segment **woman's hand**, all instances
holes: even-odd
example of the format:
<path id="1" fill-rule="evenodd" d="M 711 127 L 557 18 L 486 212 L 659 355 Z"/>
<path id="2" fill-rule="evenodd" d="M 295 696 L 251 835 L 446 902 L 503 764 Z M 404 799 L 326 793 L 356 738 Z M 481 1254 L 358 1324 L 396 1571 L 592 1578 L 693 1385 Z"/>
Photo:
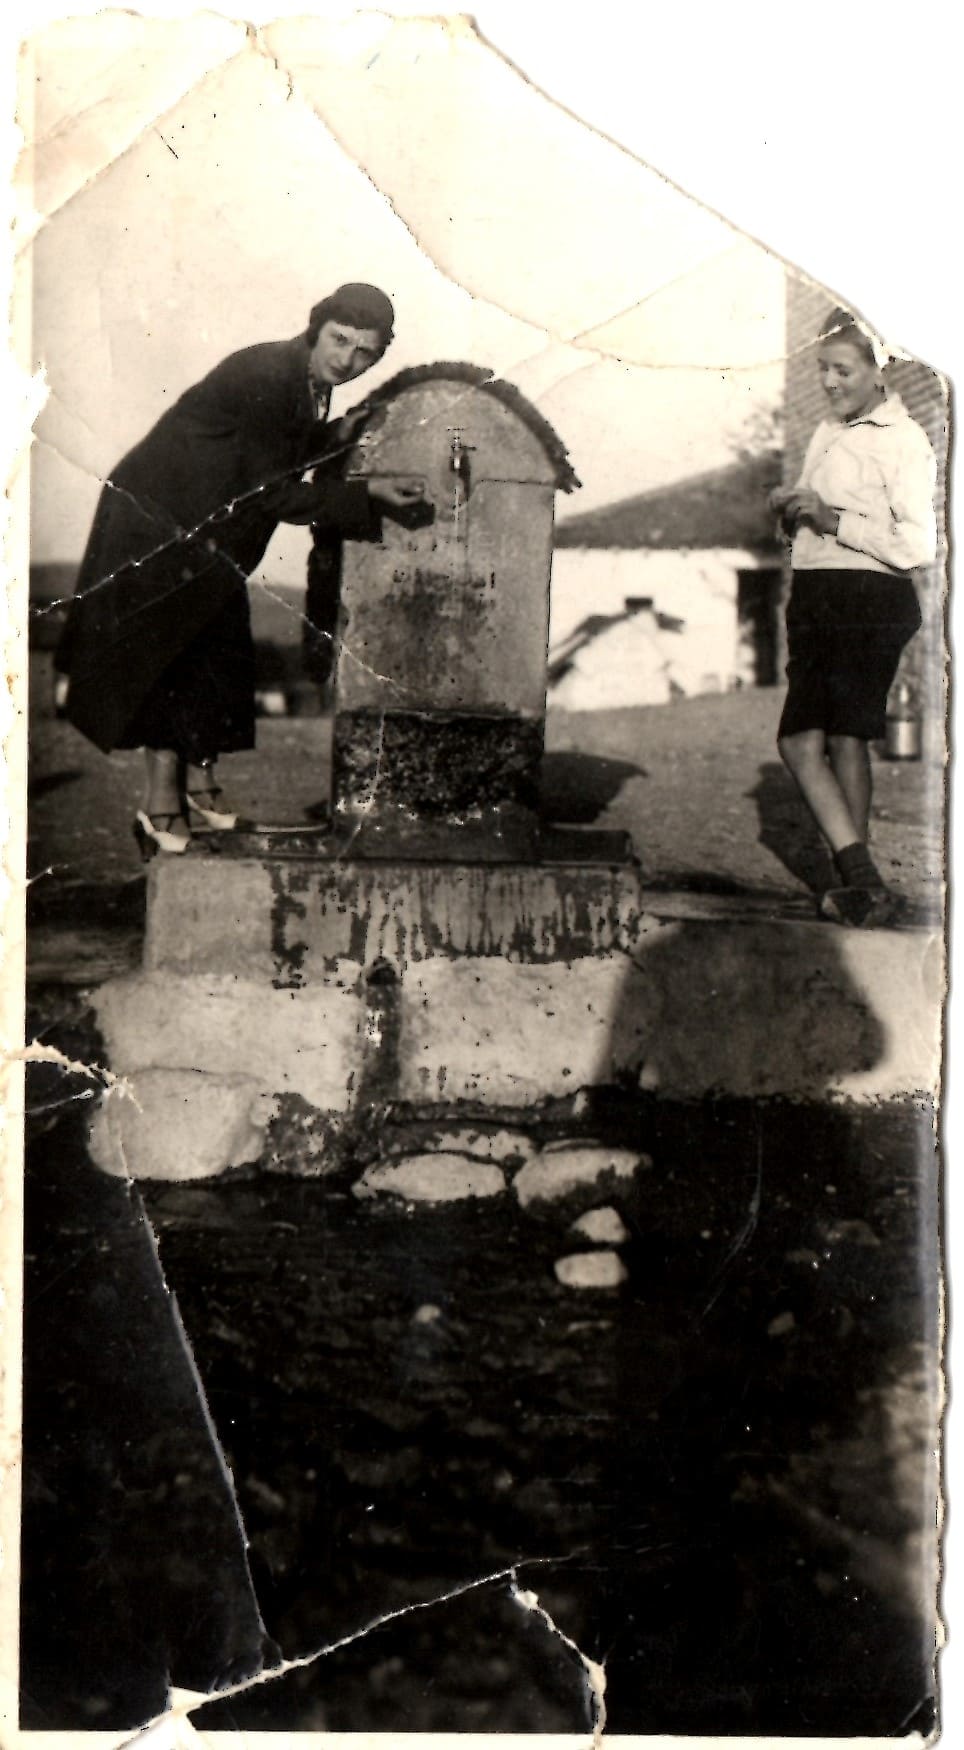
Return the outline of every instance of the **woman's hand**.
<path id="1" fill-rule="evenodd" d="M 395 477 L 382 479 L 374 476 L 368 482 L 369 495 L 393 509 L 405 509 L 427 501 L 424 481 L 416 477 Z"/>
<path id="2" fill-rule="evenodd" d="M 330 442 L 334 445 L 350 445 L 361 427 L 370 416 L 372 411 L 370 403 L 363 401 L 350 409 L 336 420 L 329 422 L 327 433 Z"/>
<path id="3" fill-rule="evenodd" d="M 434 519 L 434 507 L 426 491 L 424 480 L 414 477 L 372 478 L 368 480 L 368 493 L 386 513 L 406 528 L 413 529 L 425 526 Z"/>

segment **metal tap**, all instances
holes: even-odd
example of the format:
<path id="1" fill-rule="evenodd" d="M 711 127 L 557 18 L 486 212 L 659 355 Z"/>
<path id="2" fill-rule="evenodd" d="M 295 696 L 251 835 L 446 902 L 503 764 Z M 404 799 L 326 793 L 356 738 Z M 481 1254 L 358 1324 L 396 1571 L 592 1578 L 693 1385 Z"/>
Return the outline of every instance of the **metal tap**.
<path id="1" fill-rule="evenodd" d="M 451 437 L 449 468 L 456 480 L 456 503 L 464 503 L 468 498 L 471 487 L 471 468 L 468 455 L 476 446 L 466 444 L 463 439 L 463 427 L 449 428 Z"/>

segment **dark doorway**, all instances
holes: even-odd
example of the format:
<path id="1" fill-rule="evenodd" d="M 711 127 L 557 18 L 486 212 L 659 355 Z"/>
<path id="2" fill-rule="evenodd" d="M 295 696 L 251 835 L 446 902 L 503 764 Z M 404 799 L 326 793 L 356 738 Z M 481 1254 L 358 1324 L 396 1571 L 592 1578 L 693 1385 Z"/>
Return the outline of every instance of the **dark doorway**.
<path id="1" fill-rule="evenodd" d="M 738 618 L 741 643 L 752 652 L 753 684 L 760 686 L 770 686 L 777 683 L 779 676 L 779 629 L 783 574 L 780 567 L 762 567 L 738 571 Z"/>

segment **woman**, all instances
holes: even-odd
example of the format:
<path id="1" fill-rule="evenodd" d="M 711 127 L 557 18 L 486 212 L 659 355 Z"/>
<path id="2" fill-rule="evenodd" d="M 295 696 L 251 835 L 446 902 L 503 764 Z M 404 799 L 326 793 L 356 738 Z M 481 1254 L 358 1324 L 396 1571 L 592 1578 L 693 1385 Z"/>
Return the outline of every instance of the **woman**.
<path id="1" fill-rule="evenodd" d="M 254 654 L 246 584 L 280 522 L 310 525 L 344 538 L 378 540 L 382 513 L 401 514 L 425 498 L 422 483 L 413 479 L 346 481 L 321 474 L 302 479 L 343 431 L 324 428 L 331 391 L 377 364 L 392 339 L 394 314 L 390 300 L 374 286 L 349 283 L 312 308 L 306 333 L 291 340 L 256 345 L 232 355 L 180 398 L 114 470 L 101 495 L 56 664 L 70 678 L 65 715 L 102 750 L 144 746 L 148 773 L 145 803 L 134 824 L 143 855 L 184 852 L 190 840 L 189 815 L 213 829 L 231 829 L 238 817 L 218 805 L 217 757 L 254 745 Z"/>
<path id="2" fill-rule="evenodd" d="M 775 492 L 770 501 L 792 541 L 792 587 L 787 610 L 789 688 L 778 732 L 779 751 L 830 848 L 841 885 L 823 896 L 821 912 L 839 922 L 863 926 L 886 921 L 895 908 L 867 847 L 872 785 L 869 743 L 884 735 L 887 698 L 903 648 L 922 622 L 911 570 L 934 561 L 937 548 L 935 505 L 936 462 L 926 434 L 882 381 L 885 356 L 876 339 L 846 311 L 836 310 L 819 336 L 817 362 L 830 413 L 811 438 L 797 486 Z"/>

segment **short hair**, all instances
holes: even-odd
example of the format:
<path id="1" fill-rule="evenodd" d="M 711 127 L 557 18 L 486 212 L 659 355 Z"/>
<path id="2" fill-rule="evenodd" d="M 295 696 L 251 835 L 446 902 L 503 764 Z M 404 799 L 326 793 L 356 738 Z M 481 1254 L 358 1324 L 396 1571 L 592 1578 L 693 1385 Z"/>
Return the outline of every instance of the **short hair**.
<path id="1" fill-rule="evenodd" d="M 840 307 L 832 311 L 820 328 L 818 342 L 839 342 L 851 345 L 868 361 L 876 365 L 880 362 L 873 338 L 865 326 L 859 323 L 850 311 Z"/>
<path id="2" fill-rule="evenodd" d="M 385 293 L 370 284 L 352 282 L 344 285 L 311 308 L 306 336 L 310 345 L 314 345 L 324 324 L 330 321 L 337 321 L 354 328 L 377 330 L 386 348 L 393 337 L 394 311 L 392 303 Z"/>

